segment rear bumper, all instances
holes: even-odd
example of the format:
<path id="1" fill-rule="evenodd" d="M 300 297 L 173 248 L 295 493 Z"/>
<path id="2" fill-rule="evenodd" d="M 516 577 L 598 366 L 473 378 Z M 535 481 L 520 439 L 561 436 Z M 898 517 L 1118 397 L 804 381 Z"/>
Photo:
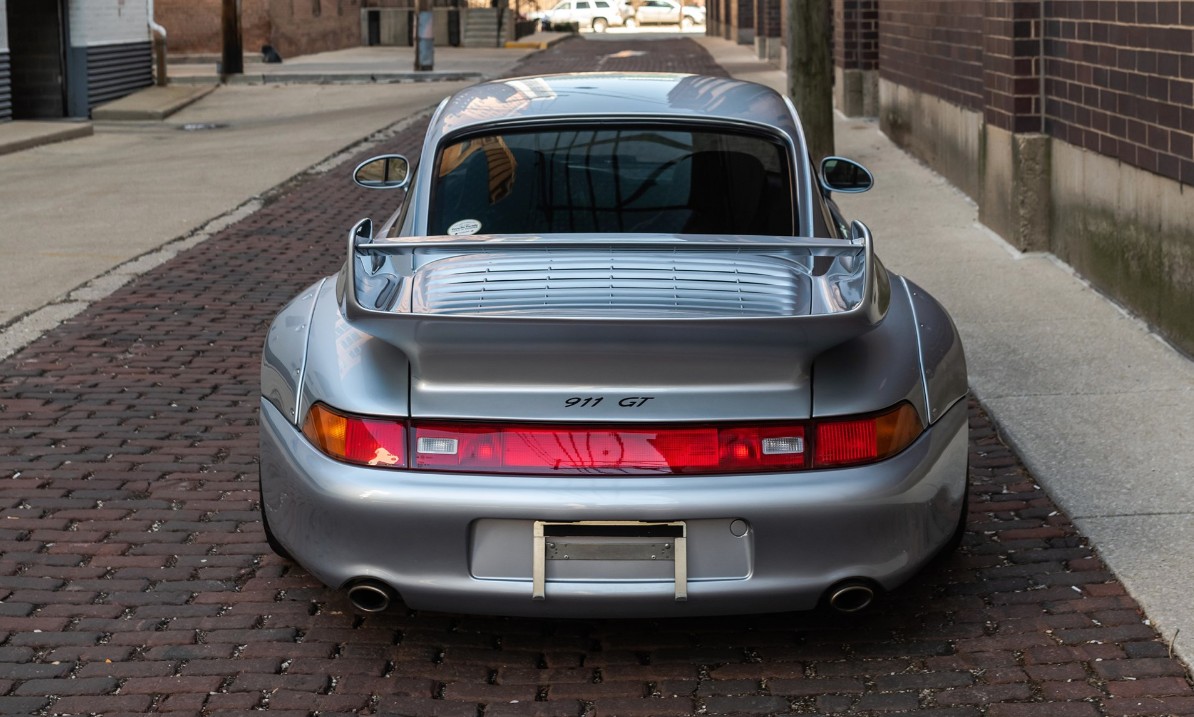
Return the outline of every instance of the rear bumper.
<path id="1" fill-rule="evenodd" d="M 602 478 L 492 476 L 382 470 L 338 463 L 317 452 L 271 403 L 261 402 L 262 501 L 274 534 L 298 562 L 324 583 L 336 587 L 358 577 L 372 577 L 391 585 L 411 608 L 471 613 L 563 617 L 708 615 L 812 609 L 827 587 L 845 578 L 864 577 L 890 590 L 909 578 L 949 540 L 963 506 L 967 458 L 966 405 L 960 401 L 909 448 L 889 461 L 861 468 L 759 475 Z M 548 562 L 546 599 L 532 600 L 532 525 L 538 521 L 684 521 L 688 528 L 688 600 L 676 601 L 671 566 L 638 561 Z"/>

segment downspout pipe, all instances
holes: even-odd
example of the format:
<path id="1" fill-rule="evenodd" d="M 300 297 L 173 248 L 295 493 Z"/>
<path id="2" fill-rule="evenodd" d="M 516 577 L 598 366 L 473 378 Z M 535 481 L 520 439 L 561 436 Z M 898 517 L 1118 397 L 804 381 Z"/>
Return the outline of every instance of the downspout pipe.
<path id="1" fill-rule="evenodd" d="M 148 25 L 154 39 L 153 44 L 156 69 L 156 85 L 161 86 L 167 86 L 168 80 L 166 57 L 167 43 L 167 33 L 166 28 L 155 21 L 154 0 L 147 0 Z"/>

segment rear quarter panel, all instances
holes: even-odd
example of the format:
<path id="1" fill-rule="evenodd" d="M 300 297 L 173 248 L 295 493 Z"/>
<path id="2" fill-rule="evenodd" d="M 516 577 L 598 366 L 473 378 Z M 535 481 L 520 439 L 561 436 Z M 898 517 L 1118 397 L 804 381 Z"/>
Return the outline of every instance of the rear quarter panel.
<path id="1" fill-rule="evenodd" d="M 819 356 L 812 366 L 813 396 L 813 415 L 819 417 L 867 413 L 883 409 L 905 400 L 909 401 L 925 419 L 928 415 L 918 344 L 916 319 L 909 292 L 902 278 L 892 274 L 890 303 L 886 317 L 880 325 L 870 332 L 832 348 Z"/>

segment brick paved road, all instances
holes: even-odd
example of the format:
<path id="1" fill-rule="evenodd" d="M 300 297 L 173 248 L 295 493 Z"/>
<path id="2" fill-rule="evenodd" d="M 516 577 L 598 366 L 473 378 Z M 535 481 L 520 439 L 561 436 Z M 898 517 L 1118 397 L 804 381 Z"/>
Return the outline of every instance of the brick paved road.
<path id="1" fill-rule="evenodd" d="M 345 230 L 370 209 L 380 217 L 378 195 L 353 188 L 340 171 L 296 184 L 262 211 L 134 282 L 0 365 L 0 712 L 55 714 L 168 712 L 213 715 L 253 710 L 287 714 L 519 715 L 876 714 L 910 711 L 942 717 L 999 717 L 1194 714 L 1189 676 L 1143 619 L 1138 607 L 997 437 L 985 415 L 972 406 L 972 530 L 962 550 L 855 624 L 815 615 L 644 621 L 534 621 L 395 611 L 380 617 L 356 618 L 343 598 L 267 552 L 258 521 L 255 456 L 259 350 L 269 317 L 299 288 L 336 267 Z M 653 44 L 645 57 L 600 57 L 641 45 L 573 40 L 528 61 L 521 72 L 575 69 L 677 69 L 721 73 L 704 51 L 686 39 Z M 421 127 L 414 127 L 383 148 L 413 153 Z"/>

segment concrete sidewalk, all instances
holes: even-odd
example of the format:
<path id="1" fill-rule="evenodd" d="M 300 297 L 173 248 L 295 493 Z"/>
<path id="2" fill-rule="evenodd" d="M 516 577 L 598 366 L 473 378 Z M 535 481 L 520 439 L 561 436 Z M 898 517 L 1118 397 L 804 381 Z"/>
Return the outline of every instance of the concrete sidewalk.
<path id="1" fill-rule="evenodd" d="M 222 78 L 217 71 L 218 60 L 177 61 L 167 65 L 171 84 L 165 87 L 152 86 L 92 109 L 92 118 L 98 122 L 163 120 L 201 99 L 221 85 L 290 85 L 473 82 L 501 75 L 529 52 L 543 49 L 572 35 L 559 32 L 539 32 L 500 48 L 436 48 L 433 71 L 413 70 L 414 49 L 409 47 L 360 47 L 296 57 L 279 64 L 267 64 L 251 55 L 245 59 L 244 73 Z M 17 121 L 0 123 L 0 155 L 90 135 L 93 131 L 92 122 L 65 120 L 61 121 Z"/>
<path id="2" fill-rule="evenodd" d="M 1162 633 L 1189 664 L 1194 655 L 1194 577 L 1189 568 L 1194 543 L 1194 363 L 1163 343 L 1143 325 L 1089 286 L 1050 254 L 1020 254 L 978 222 L 976 205 L 951 184 L 894 146 L 873 121 L 839 117 L 834 127 L 837 152 L 863 162 L 876 175 L 876 188 L 867 194 L 837 198 L 847 216 L 865 221 L 874 230 L 876 246 L 886 265 L 931 291 L 951 312 L 964 339 L 972 389 L 1037 478 L 1095 546 Z M 714 38 L 697 38 L 731 74 L 785 91 L 786 75 L 759 61 L 749 49 Z"/>
<path id="3" fill-rule="evenodd" d="M 0 156 L 0 250 L 6 258 L 0 273 L 0 358 L 117 286 L 206 236 L 209 230 L 254 210 L 271 189 L 306 171 L 327 171 L 328 159 L 372 135 L 433 107 L 445 96 L 476 80 L 452 80 L 441 74 L 432 82 L 382 84 L 338 83 L 323 75 L 321 84 L 291 82 L 267 86 L 225 85 L 212 92 L 206 87 L 152 88 L 126 99 L 146 121 L 0 123 L 0 148 L 8 138 L 22 142 L 24 150 Z M 508 73 L 531 49 L 461 50 L 450 48 L 437 53 L 437 66 L 456 68 L 453 74 L 490 77 Z M 376 75 L 412 56 L 409 48 L 361 48 L 383 52 L 342 51 L 291 62 L 290 67 L 317 67 L 326 74 L 338 59 L 356 64 L 364 53 L 373 58 Z M 154 112 L 196 91 L 203 96 L 162 121 L 154 118 Z M 30 148 L 30 135 L 62 134 L 82 138 Z M 143 257 L 166 244 L 166 252 Z"/>
<path id="4" fill-rule="evenodd" d="M 225 81 L 234 84 L 323 83 L 374 83 L 460 81 L 475 81 L 494 76 L 494 68 L 506 68 L 511 51 L 525 52 L 544 48 L 571 36 L 565 32 L 535 33 L 510 46 L 498 48 L 435 47 L 432 71 L 418 71 L 414 69 L 415 51 L 413 47 L 372 46 L 348 48 L 285 59 L 282 63 L 265 63 L 256 59 L 246 62 L 243 74 L 228 77 Z M 220 80 L 215 64 L 177 63 L 169 66 L 168 73 L 172 83 L 212 83 Z"/>
<path id="5" fill-rule="evenodd" d="M 1194 483 L 1186 478 L 1194 463 L 1194 366 L 1047 255 L 1019 255 L 978 223 L 974 204 L 938 176 L 907 156 L 880 134 L 874 121 L 838 119 L 838 151 L 866 163 L 877 175 L 877 189 L 862 196 L 840 198 L 844 211 L 871 224 L 884 262 L 934 293 L 952 311 L 967 345 L 972 387 L 1039 479 L 1091 540 L 1182 656 L 1194 655 L 1194 616 L 1189 597 L 1194 591 L 1185 556 L 1194 552 Z M 0 357 L 115 286 L 206 235 L 202 227 L 213 220 L 232 221 L 255 210 L 272 188 L 305 171 L 327 171 L 328 157 L 407 116 L 417 114 L 463 83 L 373 84 L 288 84 L 222 87 L 163 122 L 96 123 L 96 136 L 0 157 L 0 249 L 6 257 L 0 277 Z M 398 54 L 372 55 L 377 47 L 284 62 L 293 77 L 347 78 L 381 75 L 407 61 Z M 760 61 L 746 48 L 715 38 L 695 37 L 734 75 L 784 89 L 784 75 Z M 498 49 L 459 54 L 437 47 L 437 69 L 497 75 L 510 70 L 527 51 Z M 166 252 L 129 262 L 167 243 Z"/>

